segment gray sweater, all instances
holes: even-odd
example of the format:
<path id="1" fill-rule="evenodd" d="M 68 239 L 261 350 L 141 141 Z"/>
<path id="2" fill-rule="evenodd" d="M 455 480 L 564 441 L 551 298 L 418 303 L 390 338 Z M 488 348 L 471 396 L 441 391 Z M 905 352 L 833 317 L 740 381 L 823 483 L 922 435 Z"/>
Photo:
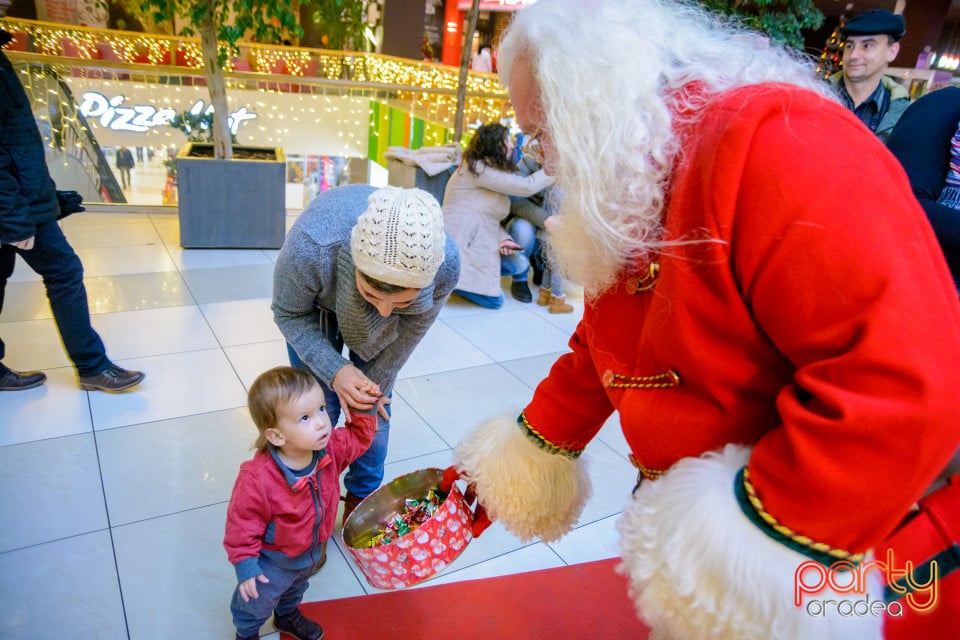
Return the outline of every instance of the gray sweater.
<path id="1" fill-rule="evenodd" d="M 445 245 L 445 257 L 432 284 L 425 288 L 410 306 L 395 310 L 387 319 L 379 315 L 375 308 L 364 300 L 357 289 L 350 245 L 350 233 L 360 215 L 366 210 L 368 196 L 376 189 L 368 185 L 350 185 L 332 189 L 318 195 L 302 213 L 286 237 L 275 266 L 272 310 L 279 329 L 301 359 L 321 381 L 330 386 L 336 373 L 349 362 L 324 336 L 321 327 L 321 311 L 335 313 L 346 346 L 367 363 L 359 369 L 387 394 L 391 391 L 398 372 L 435 320 L 459 277 L 460 261 L 456 246 L 448 234 Z"/>

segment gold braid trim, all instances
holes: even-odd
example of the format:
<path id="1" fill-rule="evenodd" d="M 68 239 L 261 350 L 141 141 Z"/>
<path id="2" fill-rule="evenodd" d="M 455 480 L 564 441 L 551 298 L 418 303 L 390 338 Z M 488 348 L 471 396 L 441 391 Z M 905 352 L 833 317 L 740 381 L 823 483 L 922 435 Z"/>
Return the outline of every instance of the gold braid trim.
<path id="1" fill-rule="evenodd" d="M 635 456 L 632 453 L 628 455 L 628 459 L 634 467 L 638 469 L 640 477 L 646 480 L 655 480 L 664 475 L 667 471 L 647 467 L 641 464 Z"/>
<path id="2" fill-rule="evenodd" d="M 672 369 L 663 373 L 654 375 L 644 376 L 628 376 L 616 373 L 608 370 L 601 377 L 601 383 L 608 388 L 627 388 L 650 389 L 675 388 L 680 386 L 680 378 L 678 373 Z"/>
<path id="3" fill-rule="evenodd" d="M 833 548 L 824 543 L 815 542 L 811 538 L 799 534 L 779 523 L 775 517 L 765 511 L 761 502 L 750 479 L 749 469 L 745 467 L 743 471 L 743 484 L 752 507 L 763 521 L 775 531 L 796 543 L 800 545 L 836 558 L 845 559 L 857 564 L 864 558 L 865 553 L 853 554 L 845 550 Z"/>
<path id="4" fill-rule="evenodd" d="M 525 412 L 521 412 L 518 421 L 524 429 L 527 436 L 537 444 L 541 448 L 555 454 L 562 455 L 569 458 L 574 459 L 578 458 L 583 452 L 585 448 L 575 449 L 573 450 L 564 448 L 554 444 L 548 440 L 532 426 L 525 416 Z"/>

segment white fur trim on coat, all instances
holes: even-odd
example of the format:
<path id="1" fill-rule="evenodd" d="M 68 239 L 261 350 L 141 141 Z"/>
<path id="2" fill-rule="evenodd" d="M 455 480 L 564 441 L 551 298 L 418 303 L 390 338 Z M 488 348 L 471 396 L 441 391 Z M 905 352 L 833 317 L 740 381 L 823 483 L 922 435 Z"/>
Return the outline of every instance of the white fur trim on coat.
<path id="1" fill-rule="evenodd" d="M 454 454 L 455 464 L 467 482 L 475 484 L 477 496 L 491 519 L 499 521 L 509 531 L 523 540 L 539 537 L 546 542 L 558 539 L 574 527 L 591 492 L 585 462 L 547 451 L 540 447 L 525 434 L 515 419 L 497 418 L 476 428 L 459 444 Z"/>
<path id="2" fill-rule="evenodd" d="M 654 630 L 653 637 L 665 640 L 762 640 L 861 640 L 881 638 L 883 615 L 841 616 L 837 612 L 836 602 L 864 600 L 864 594 L 832 592 L 806 596 L 801 607 L 794 606 L 794 580 L 797 567 L 810 559 L 768 537 L 744 515 L 734 495 L 734 477 L 749 458 L 749 448 L 729 445 L 721 451 L 679 461 L 660 479 L 642 482 L 617 525 L 621 535 L 623 562 L 618 569 L 629 577 L 631 594 L 642 619 Z M 811 598 L 835 601 L 825 617 L 810 614 L 808 605 Z M 883 585 L 876 579 L 869 587 L 869 602 L 883 600 Z"/>

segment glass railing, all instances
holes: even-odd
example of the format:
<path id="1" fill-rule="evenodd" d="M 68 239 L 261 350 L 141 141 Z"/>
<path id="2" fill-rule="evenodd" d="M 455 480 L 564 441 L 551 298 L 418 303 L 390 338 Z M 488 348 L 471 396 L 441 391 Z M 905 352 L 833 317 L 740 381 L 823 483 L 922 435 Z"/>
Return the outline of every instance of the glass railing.
<path id="1" fill-rule="evenodd" d="M 15 36 L 4 52 L 19 70 L 48 146 L 48 162 L 61 188 L 76 188 L 90 200 L 139 203 L 136 194 L 115 189 L 114 156 L 119 144 L 136 147 L 143 160 L 135 173 L 155 172 L 157 182 L 167 183 L 168 160 L 187 139 L 187 135 L 166 123 L 176 115 L 210 109 L 198 39 L 60 25 L 27 20 L 3 19 L 0 26 Z M 225 74 L 231 110 L 241 143 L 282 147 L 288 159 L 301 160 L 308 170 L 314 160 L 367 158 L 384 164 L 383 154 L 389 146 L 421 147 L 449 143 L 454 126 L 459 68 L 374 54 L 245 43 L 230 59 Z M 470 73 L 467 80 L 464 123 L 491 122 L 512 116 L 506 92 L 494 75 Z M 159 187 L 151 183 L 149 204 L 157 203 Z M 63 184 L 63 180 L 79 182 L 81 173 L 88 185 Z M 149 126 L 136 133 L 131 125 L 135 121 Z"/>

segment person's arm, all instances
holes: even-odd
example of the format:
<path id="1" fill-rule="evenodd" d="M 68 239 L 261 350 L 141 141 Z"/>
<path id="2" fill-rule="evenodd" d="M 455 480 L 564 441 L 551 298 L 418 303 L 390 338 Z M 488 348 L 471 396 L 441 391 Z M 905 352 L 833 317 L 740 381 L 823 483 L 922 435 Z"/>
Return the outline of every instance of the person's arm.
<path id="1" fill-rule="evenodd" d="M 939 203 L 935 200 L 915 192 L 918 199 L 936 235 L 946 259 L 953 273 L 960 274 L 960 211 Z"/>
<path id="2" fill-rule="evenodd" d="M 582 454 L 614 409 L 593 364 L 587 344 L 587 337 L 591 331 L 588 308 L 585 318 L 578 326 L 569 343 L 572 351 L 560 356 L 545 379 L 537 387 L 531 401 L 518 418 L 496 418 L 474 429 L 456 447 L 453 464 L 467 482 L 475 487 L 476 494 L 490 518 L 499 521 L 509 531 L 524 541 L 538 537 L 545 542 L 555 541 L 573 529 L 592 490 Z"/>
<path id="3" fill-rule="evenodd" d="M 276 324 L 286 340 L 294 349 L 303 362 L 329 387 L 336 373 L 350 362 L 326 339 L 320 323 L 320 313 L 317 307 L 317 298 L 325 296 L 334 283 L 334 272 L 336 268 L 336 250 L 330 246 L 319 245 L 305 233 L 297 233 L 293 231 L 287 238 L 278 256 L 275 270 L 272 308 Z"/>
<path id="4" fill-rule="evenodd" d="M 339 473 L 345 471 L 349 465 L 368 450 L 373 441 L 377 427 L 378 419 L 376 415 L 357 412 L 352 412 L 350 419 L 346 421 L 344 427 L 334 429 L 333 436 L 336 440 L 336 446 L 338 453 Z"/>
<path id="5" fill-rule="evenodd" d="M 238 583 L 242 583 L 263 574 L 258 561 L 263 542 L 262 537 L 271 516 L 269 501 L 253 474 L 241 469 L 235 482 L 228 508 L 223 545 L 228 555 L 228 559 L 234 566 Z"/>
<path id="6" fill-rule="evenodd" d="M 544 229 L 546 219 L 553 215 L 547 209 L 534 203 L 528 198 L 517 196 L 510 196 L 511 203 L 510 210 L 511 215 L 525 219 L 539 229 Z"/>
<path id="7" fill-rule="evenodd" d="M 11 244 L 27 240 L 35 236 L 36 226 L 30 216 L 27 201 L 22 192 L 21 186 L 16 177 L 13 161 L 6 147 L 0 146 L 0 244 Z"/>
<path id="8" fill-rule="evenodd" d="M 476 186 L 508 195 L 529 197 L 554 184 L 555 179 L 541 170 L 527 176 L 523 176 L 516 173 L 505 172 L 485 165 L 475 180 Z"/>

